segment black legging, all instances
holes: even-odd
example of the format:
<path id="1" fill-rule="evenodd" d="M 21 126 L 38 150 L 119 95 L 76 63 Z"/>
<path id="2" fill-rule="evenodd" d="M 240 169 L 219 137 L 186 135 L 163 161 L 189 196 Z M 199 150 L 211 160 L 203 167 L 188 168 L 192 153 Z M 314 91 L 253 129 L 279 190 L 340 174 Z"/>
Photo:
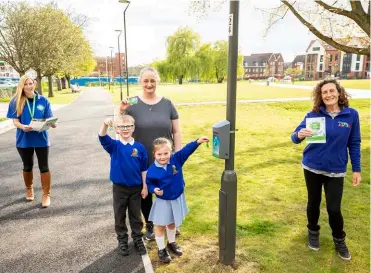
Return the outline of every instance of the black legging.
<path id="1" fill-rule="evenodd" d="M 317 232 L 320 228 L 318 222 L 320 214 L 320 208 L 322 192 L 322 184 L 324 188 L 326 199 L 327 210 L 329 218 L 329 222 L 332 232 L 333 237 L 341 239 L 345 237 L 345 233 L 343 229 L 344 225 L 341 210 L 341 203 L 343 191 L 344 177 L 328 177 L 320 174 L 316 174 L 305 169 L 304 170 L 304 174 L 306 182 L 308 195 L 307 212 L 308 223 L 307 228 Z"/>
<path id="2" fill-rule="evenodd" d="M 48 161 L 49 147 L 37 147 L 21 148 L 17 147 L 17 149 L 21 157 L 23 164 L 23 171 L 26 172 L 31 172 L 33 168 L 34 161 L 33 160 L 34 156 L 34 152 L 35 150 L 37 156 L 40 173 L 44 173 L 49 172 Z"/>

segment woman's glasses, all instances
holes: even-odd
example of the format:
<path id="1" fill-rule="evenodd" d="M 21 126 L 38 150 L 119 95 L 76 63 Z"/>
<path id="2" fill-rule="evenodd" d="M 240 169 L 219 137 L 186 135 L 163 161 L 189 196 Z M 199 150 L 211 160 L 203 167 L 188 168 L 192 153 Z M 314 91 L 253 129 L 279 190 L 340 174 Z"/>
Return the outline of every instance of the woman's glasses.
<path id="1" fill-rule="evenodd" d="M 134 126 L 135 125 L 117 125 L 118 130 L 123 131 L 132 129 Z"/>

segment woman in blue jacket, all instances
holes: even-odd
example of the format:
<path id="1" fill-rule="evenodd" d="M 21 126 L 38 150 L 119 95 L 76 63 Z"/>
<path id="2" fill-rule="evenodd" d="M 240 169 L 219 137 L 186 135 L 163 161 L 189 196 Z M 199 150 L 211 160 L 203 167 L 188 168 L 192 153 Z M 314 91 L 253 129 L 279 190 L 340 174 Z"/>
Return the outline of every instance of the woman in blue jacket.
<path id="1" fill-rule="evenodd" d="M 345 238 L 346 234 L 343 229 L 344 224 L 341 212 L 341 201 L 343 192 L 344 176 L 345 178 L 349 152 L 353 174 L 353 186 L 359 186 L 361 179 L 361 170 L 360 161 L 361 157 L 360 148 L 361 141 L 359 117 L 357 111 L 349 107 L 348 95 L 335 79 L 329 79 L 319 82 L 313 91 L 313 107 L 311 112 L 309 112 L 301 123 L 295 130 L 291 136 L 292 141 L 296 144 L 301 143 L 305 138 L 316 136 L 316 131 L 319 128 L 310 128 L 310 123 L 308 119 L 313 118 L 312 121 L 320 121 L 324 124 L 323 133 L 325 133 L 322 143 L 308 143 L 304 150 L 302 164 L 304 171 L 308 195 L 307 212 L 308 226 L 308 247 L 314 250 L 319 250 L 319 233 L 320 227 L 318 223 L 320 212 L 320 208 L 322 189 L 322 185 L 324 185 L 329 220 L 336 251 L 343 260 L 351 260 L 351 255 L 345 243 Z"/>
<path id="2" fill-rule="evenodd" d="M 42 188 L 42 208 L 50 206 L 50 191 L 51 177 L 48 166 L 49 140 L 47 131 L 40 132 L 34 131 L 30 125 L 32 119 L 46 119 L 52 117 L 51 107 L 49 101 L 44 97 L 38 94 L 35 90 L 35 81 L 27 75 L 23 75 L 20 79 L 15 95 L 10 102 L 7 115 L 7 118 L 13 119 L 13 125 L 17 128 L 16 135 L 16 146 L 23 163 L 23 176 L 26 189 L 26 200 L 30 201 L 34 200 L 33 181 L 33 160 L 34 154 L 36 151 L 40 173 Z M 56 124 L 51 127 L 55 128 Z"/>

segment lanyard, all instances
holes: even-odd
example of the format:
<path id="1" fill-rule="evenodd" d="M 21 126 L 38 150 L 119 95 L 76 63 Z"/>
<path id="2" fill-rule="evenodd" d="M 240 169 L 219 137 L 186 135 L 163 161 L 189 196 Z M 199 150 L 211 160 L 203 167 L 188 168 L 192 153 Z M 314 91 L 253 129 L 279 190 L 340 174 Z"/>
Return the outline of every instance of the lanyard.
<path id="1" fill-rule="evenodd" d="M 31 113 L 31 108 L 29 102 L 27 97 L 26 100 L 26 101 L 30 115 L 31 115 L 31 119 L 33 119 L 35 111 L 35 107 L 36 95 L 34 95 L 33 100 L 33 106 L 32 111 Z"/>

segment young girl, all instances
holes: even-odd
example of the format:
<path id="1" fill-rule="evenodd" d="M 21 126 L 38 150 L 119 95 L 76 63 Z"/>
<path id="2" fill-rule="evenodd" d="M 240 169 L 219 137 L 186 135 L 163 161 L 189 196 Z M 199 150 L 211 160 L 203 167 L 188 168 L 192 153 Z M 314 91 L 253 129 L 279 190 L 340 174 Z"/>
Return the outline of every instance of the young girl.
<path id="1" fill-rule="evenodd" d="M 210 141 L 207 137 L 200 137 L 199 139 L 188 144 L 179 151 L 172 154 L 172 144 L 167 138 L 157 138 L 153 143 L 154 148 L 153 153 L 155 161 L 151 165 L 148 170 L 146 179 L 148 191 L 156 194 L 156 199 L 150 211 L 149 220 L 154 222 L 155 230 L 155 237 L 158 248 L 158 254 L 161 261 L 165 263 L 169 263 L 171 258 L 165 246 L 165 242 L 164 235 L 166 226 L 168 241 L 167 248 L 177 256 L 181 256 L 183 253 L 179 246 L 176 244 L 175 239 L 176 232 L 175 228 L 181 225 L 188 211 L 187 205 L 185 200 L 184 191 L 184 182 L 182 168 L 183 165 L 190 155 L 198 148 L 199 144 Z"/>

